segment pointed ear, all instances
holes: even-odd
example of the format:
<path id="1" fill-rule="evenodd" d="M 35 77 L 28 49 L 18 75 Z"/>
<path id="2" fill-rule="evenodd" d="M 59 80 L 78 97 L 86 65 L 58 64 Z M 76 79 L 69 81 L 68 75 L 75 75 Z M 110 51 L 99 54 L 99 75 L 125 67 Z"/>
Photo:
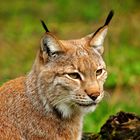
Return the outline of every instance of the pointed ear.
<path id="1" fill-rule="evenodd" d="M 48 56 L 52 56 L 51 55 L 62 51 L 61 45 L 58 39 L 51 33 L 50 32 L 47 27 L 44 21 L 42 19 L 41 21 L 42 25 L 46 32 L 42 39 L 41 40 L 41 50 L 44 52 L 48 54 Z"/>
<path id="2" fill-rule="evenodd" d="M 45 23 L 43 23 L 45 22 L 41 20 L 42 25 L 46 32 L 42 38 L 41 40 L 41 44 L 39 56 L 40 62 L 44 63 L 43 64 L 47 62 L 49 59 L 47 58 L 52 58 L 56 57 L 61 54 L 64 50 L 64 48 L 60 41 L 49 31 Z"/>
<path id="3" fill-rule="evenodd" d="M 90 41 L 90 46 L 94 47 L 101 55 L 103 53 L 104 49 L 103 45 L 105 37 L 107 33 L 108 27 L 103 27 L 105 28 L 101 28 L 96 34 L 97 35 L 94 35 Z"/>
<path id="4" fill-rule="evenodd" d="M 56 57 L 58 55 L 63 52 L 62 45 L 56 37 L 50 33 L 46 33 L 41 40 L 41 51 L 42 51 L 45 58 L 48 57 Z"/>
<path id="5" fill-rule="evenodd" d="M 103 46 L 104 40 L 106 36 L 108 29 L 108 24 L 109 24 L 111 19 L 112 19 L 114 12 L 112 11 L 111 10 L 106 20 L 104 25 L 97 30 L 92 36 L 89 44 L 91 44 L 89 45 L 93 47 L 101 54 L 102 54 L 104 50 Z"/>
<path id="6" fill-rule="evenodd" d="M 41 66 L 44 66 L 48 62 L 52 60 L 56 60 L 58 57 L 58 56 L 62 55 L 63 51 L 64 53 L 64 48 L 62 44 L 61 46 L 61 42 L 53 35 L 49 32 L 46 32 L 44 36 L 42 37 L 41 42 L 40 50 L 38 51 L 35 61 L 34 66 L 36 70 L 40 70 Z"/>

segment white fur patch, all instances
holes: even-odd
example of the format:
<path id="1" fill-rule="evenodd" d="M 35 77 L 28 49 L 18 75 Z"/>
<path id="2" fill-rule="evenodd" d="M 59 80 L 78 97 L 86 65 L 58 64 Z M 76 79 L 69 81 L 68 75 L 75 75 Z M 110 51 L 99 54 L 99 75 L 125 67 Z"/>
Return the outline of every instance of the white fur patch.
<path id="1" fill-rule="evenodd" d="M 47 41 L 48 47 L 50 48 L 51 52 L 55 52 L 60 50 L 60 49 L 57 43 L 52 40 L 48 38 Z"/>
<path id="2" fill-rule="evenodd" d="M 66 103 L 62 103 L 56 106 L 56 108 L 57 108 L 60 113 L 61 111 L 61 113 L 64 119 L 65 118 L 69 118 L 71 116 L 72 112 L 71 108 L 69 108 L 71 107 L 65 104 Z"/>
<path id="3" fill-rule="evenodd" d="M 107 33 L 108 28 L 105 28 L 100 34 L 94 41 L 94 46 L 101 47 L 102 47 L 104 40 L 105 37 Z"/>
<path id="4" fill-rule="evenodd" d="M 96 99 L 97 104 L 98 103 L 102 100 L 104 96 L 104 92 L 103 92 L 99 95 L 101 96 L 97 96 L 99 97 Z"/>
<path id="5" fill-rule="evenodd" d="M 96 105 L 89 107 L 85 107 L 81 108 L 81 112 L 84 114 L 91 113 L 89 112 L 94 112 L 97 106 L 98 105 Z"/>

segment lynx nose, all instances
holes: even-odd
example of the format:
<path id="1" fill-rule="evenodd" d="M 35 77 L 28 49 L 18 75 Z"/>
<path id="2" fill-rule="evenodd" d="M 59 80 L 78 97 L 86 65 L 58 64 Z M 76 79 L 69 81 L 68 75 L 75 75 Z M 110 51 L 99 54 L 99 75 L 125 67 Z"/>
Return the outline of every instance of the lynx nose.
<path id="1" fill-rule="evenodd" d="M 100 94 L 98 91 L 97 93 L 95 93 L 92 95 L 88 95 L 94 102 Z"/>
<path id="2" fill-rule="evenodd" d="M 99 85 L 97 84 L 93 84 L 95 85 L 88 86 L 85 90 L 85 91 L 90 98 L 94 101 L 95 101 L 100 94 L 100 92 Z"/>

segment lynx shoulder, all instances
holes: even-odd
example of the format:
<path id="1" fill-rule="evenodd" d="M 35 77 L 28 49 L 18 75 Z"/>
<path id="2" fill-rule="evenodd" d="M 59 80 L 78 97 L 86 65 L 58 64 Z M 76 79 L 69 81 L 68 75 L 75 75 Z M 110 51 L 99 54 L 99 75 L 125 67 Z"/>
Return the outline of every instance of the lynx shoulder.
<path id="1" fill-rule="evenodd" d="M 22 140 L 80 140 L 81 138 L 83 117 L 87 112 L 94 111 L 98 103 L 103 99 L 104 93 L 103 85 L 107 77 L 106 65 L 102 58 L 103 48 L 103 43 L 108 29 L 108 25 L 114 13 L 111 11 L 108 16 L 104 25 L 95 32 L 88 35 L 82 38 L 74 40 L 61 40 L 57 38 L 54 34 L 50 32 L 42 20 L 42 24 L 46 32 L 43 36 L 41 40 L 41 44 L 38 52 L 36 56 L 35 61 L 28 75 L 24 77 L 17 78 L 6 83 L 0 88 L 0 140 L 9 140 L 11 139 Z"/>

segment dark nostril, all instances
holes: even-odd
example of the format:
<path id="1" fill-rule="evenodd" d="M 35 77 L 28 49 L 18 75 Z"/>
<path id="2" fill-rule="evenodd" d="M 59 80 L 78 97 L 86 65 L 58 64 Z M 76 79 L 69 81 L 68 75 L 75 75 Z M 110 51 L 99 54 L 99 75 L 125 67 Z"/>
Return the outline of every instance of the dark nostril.
<path id="1" fill-rule="evenodd" d="M 98 96 L 96 95 L 88 95 L 94 102 L 96 100 Z"/>

